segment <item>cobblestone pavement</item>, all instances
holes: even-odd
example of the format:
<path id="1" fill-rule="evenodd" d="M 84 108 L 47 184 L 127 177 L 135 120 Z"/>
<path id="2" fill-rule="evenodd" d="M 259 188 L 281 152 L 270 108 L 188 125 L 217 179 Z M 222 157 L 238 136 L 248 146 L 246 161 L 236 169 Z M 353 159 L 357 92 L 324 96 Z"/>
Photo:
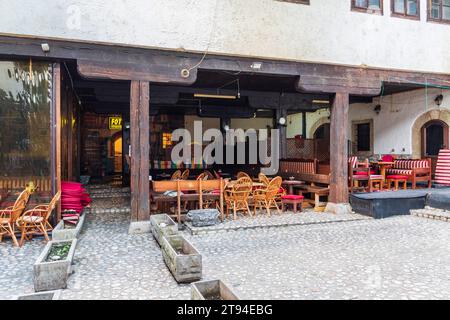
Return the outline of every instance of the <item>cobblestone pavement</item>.
<path id="1" fill-rule="evenodd" d="M 219 278 L 229 283 L 242 298 L 257 299 L 450 299 L 450 225 L 444 222 L 411 216 L 402 216 L 380 220 L 369 220 L 208 233 L 196 236 L 183 232 L 203 255 L 204 280 Z M 164 264 L 159 247 L 150 234 L 128 235 L 129 212 L 89 214 L 75 254 L 74 272 L 69 279 L 68 289 L 62 291 L 61 299 L 190 299 L 190 285 L 178 285 Z M 20 249 L 13 248 L 8 239 L 0 243 L 0 299 L 7 299 L 19 294 L 32 292 L 32 265 L 44 246 L 43 240 L 37 239 Z M 105 199 L 94 199 L 93 207 L 100 201 Z"/>
<path id="2" fill-rule="evenodd" d="M 26 241 L 22 248 L 14 247 L 10 239 L 4 239 L 0 244 L 0 300 L 13 298 L 19 295 L 34 292 L 33 283 L 33 265 L 45 245 L 44 241 L 40 238 L 36 238 L 31 242 Z"/>

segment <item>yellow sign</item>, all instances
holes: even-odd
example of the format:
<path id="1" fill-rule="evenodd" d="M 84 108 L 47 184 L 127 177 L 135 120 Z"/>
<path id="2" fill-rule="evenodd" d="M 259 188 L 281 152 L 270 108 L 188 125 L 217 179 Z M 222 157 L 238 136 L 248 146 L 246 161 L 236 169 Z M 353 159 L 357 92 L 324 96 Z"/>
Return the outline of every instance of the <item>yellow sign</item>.
<path id="1" fill-rule="evenodd" d="M 119 116 L 115 116 L 117 117 L 109 117 L 109 129 L 112 130 L 121 130 L 122 128 L 122 118 Z"/>

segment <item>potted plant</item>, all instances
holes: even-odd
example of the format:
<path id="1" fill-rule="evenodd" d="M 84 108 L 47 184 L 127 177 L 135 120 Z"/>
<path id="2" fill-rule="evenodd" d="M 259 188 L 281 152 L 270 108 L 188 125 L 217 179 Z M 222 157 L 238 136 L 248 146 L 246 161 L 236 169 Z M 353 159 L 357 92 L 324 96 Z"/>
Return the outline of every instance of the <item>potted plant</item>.
<path id="1" fill-rule="evenodd" d="M 33 266 L 34 286 L 36 292 L 63 289 L 67 287 L 67 280 L 71 271 L 71 267 L 77 242 L 77 238 L 69 241 L 66 240 L 62 241 L 49 241 Z"/>

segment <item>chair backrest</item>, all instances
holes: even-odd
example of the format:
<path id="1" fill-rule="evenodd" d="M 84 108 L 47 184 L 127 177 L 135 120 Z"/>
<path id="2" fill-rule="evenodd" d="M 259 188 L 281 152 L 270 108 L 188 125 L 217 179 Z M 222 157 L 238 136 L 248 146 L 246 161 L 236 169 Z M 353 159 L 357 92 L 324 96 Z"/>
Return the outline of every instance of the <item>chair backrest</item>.
<path id="1" fill-rule="evenodd" d="M 358 157 L 356 156 L 352 156 L 350 157 L 349 157 L 348 161 L 350 165 L 350 168 L 356 168 L 358 164 Z"/>
<path id="2" fill-rule="evenodd" d="M 438 184 L 446 185 L 450 185 L 450 150 L 448 149 L 443 149 L 439 151 L 439 153 L 436 166 L 435 175 L 435 182 Z"/>
<path id="3" fill-rule="evenodd" d="M 241 177 L 243 178 L 238 179 L 234 185 L 232 186 L 231 195 L 232 199 L 236 201 L 246 201 L 250 195 L 252 191 L 252 188 L 253 182 L 251 178 L 245 177 Z"/>
<path id="4" fill-rule="evenodd" d="M 58 191 L 54 196 L 49 204 L 47 208 L 47 212 L 45 216 L 45 220 L 48 220 L 53 210 L 55 209 L 56 205 L 60 199 L 61 193 L 61 191 Z"/>
<path id="5" fill-rule="evenodd" d="M 394 162 L 395 159 L 393 155 L 389 155 L 390 154 L 386 155 L 383 155 L 382 158 L 382 162 Z"/>
<path id="6" fill-rule="evenodd" d="M 251 181 L 251 177 L 245 172 L 241 171 L 237 173 L 237 179 L 239 180 L 241 178 L 249 178 Z"/>
<path id="7" fill-rule="evenodd" d="M 181 170 L 177 170 L 172 174 L 171 179 L 172 180 L 176 180 L 181 178 Z"/>
<path id="8" fill-rule="evenodd" d="M 260 182 L 264 184 L 266 186 L 268 186 L 270 182 L 270 181 L 266 175 L 262 173 L 259 173 L 258 177 Z"/>
<path id="9" fill-rule="evenodd" d="M 206 171 L 204 172 L 207 178 L 207 180 L 214 180 L 215 178 L 215 177 L 210 171 Z M 220 181 L 220 176 L 219 179 Z"/>
<path id="10" fill-rule="evenodd" d="M 282 178 L 278 176 L 274 178 L 269 182 L 269 183 L 266 190 L 266 199 L 268 200 L 272 199 L 276 197 L 281 187 L 282 183 Z"/>
<path id="11" fill-rule="evenodd" d="M 182 174 L 181 177 L 182 180 L 187 180 L 189 177 L 189 173 L 190 173 L 189 169 L 185 169 Z"/>
<path id="12" fill-rule="evenodd" d="M 31 194 L 28 189 L 24 189 L 20 194 L 13 205 L 11 217 L 11 222 L 15 222 L 20 216 L 24 211 L 26 207 L 29 200 L 30 194 Z"/>
<path id="13" fill-rule="evenodd" d="M 423 168 L 427 168 L 425 169 L 431 168 L 431 160 L 429 159 L 399 159 L 394 161 L 394 164 L 393 168 L 398 169 L 410 169 Z"/>
<path id="14" fill-rule="evenodd" d="M 207 176 L 205 172 L 201 173 L 201 174 L 197 176 L 196 180 L 205 180 L 205 179 Z"/>

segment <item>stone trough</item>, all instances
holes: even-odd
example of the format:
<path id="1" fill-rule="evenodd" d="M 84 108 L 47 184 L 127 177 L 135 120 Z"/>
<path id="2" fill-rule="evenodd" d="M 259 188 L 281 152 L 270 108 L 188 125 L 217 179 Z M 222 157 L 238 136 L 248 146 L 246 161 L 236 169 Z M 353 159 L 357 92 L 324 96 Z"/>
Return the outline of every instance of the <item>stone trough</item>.
<path id="1" fill-rule="evenodd" d="M 165 214 L 159 214 L 157 215 L 152 215 L 150 218 L 150 228 L 153 235 L 156 240 L 161 247 L 162 238 L 172 236 L 178 234 L 178 225 L 173 221 L 169 215 Z"/>
<path id="2" fill-rule="evenodd" d="M 67 281 L 71 271 L 71 267 L 77 243 L 76 239 L 66 241 L 49 241 L 33 266 L 33 270 L 34 288 L 36 292 L 45 291 L 49 291 L 61 289 L 65 289 L 67 286 Z M 46 261 L 54 245 L 64 244 L 66 243 L 70 243 L 70 248 L 66 258 L 55 261 Z"/>
<path id="3" fill-rule="evenodd" d="M 80 233 L 84 224 L 86 217 L 86 213 L 83 213 L 85 214 L 81 215 L 76 226 L 73 228 L 67 228 L 63 220 L 60 221 L 53 230 L 52 233 L 52 240 L 56 241 L 69 240 L 76 239 Z"/>
<path id="4" fill-rule="evenodd" d="M 30 294 L 22 295 L 17 297 L 16 300 L 59 300 L 60 298 L 60 290 L 55 290 L 57 291 L 51 291 L 41 292 Z"/>
<path id="5" fill-rule="evenodd" d="M 202 276 L 202 257 L 193 245 L 181 235 L 174 235 L 176 236 L 163 237 L 161 243 L 161 247 L 163 258 L 167 266 L 178 283 L 187 283 L 200 280 Z"/>
<path id="6" fill-rule="evenodd" d="M 191 285 L 191 299 L 194 300 L 241 300 L 232 290 L 227 284 L 220 280 L 211 280 L 209 281 L 204 281 L 196 282 Z"/>

